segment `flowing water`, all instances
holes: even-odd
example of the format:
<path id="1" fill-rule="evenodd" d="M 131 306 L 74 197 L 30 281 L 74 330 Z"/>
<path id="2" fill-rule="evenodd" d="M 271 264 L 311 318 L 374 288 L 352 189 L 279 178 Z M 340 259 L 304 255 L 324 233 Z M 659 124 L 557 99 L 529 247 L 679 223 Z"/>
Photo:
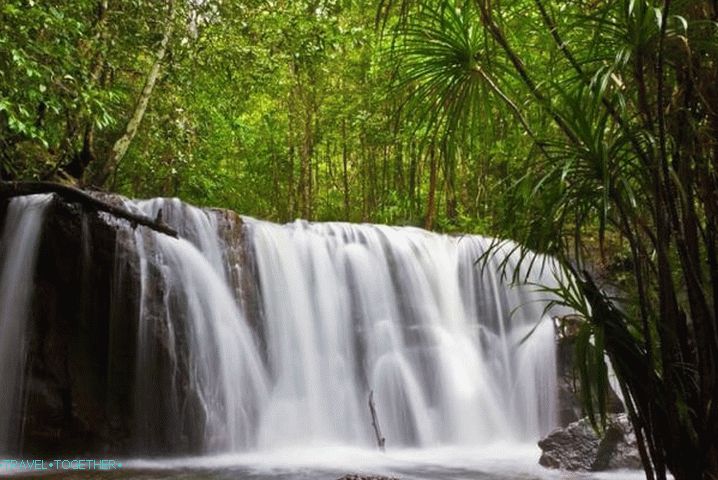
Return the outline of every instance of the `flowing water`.
<path id="1" fill-rule="evenodd" d="M 134 460 L 127 463 L 127 468 L 114 474 L 96 475 L 89 474 L 59 477 L 67 480 L 84 479 L 110 480 L 129 478 L 136 480 L 336 480 L 348 473 L 391 476 L 405 480 L 641 480 L 646 476 L 636 471 L 619 471 L 608 473 L 559 472 L 542 468 L 536 463 L 537 451 L 535 446 L 498 442 L 491 446 L 480 448 L 445 447 L 414 449 L 393 449 L 384 454 L 371 450 L 346 447 L 302 448 L 292 448 L 264 452 L 158 461 L 152 460 Z"/>
<path id="2" fill-rule="evenodd" d="M 12 199 L 8 204 L 0 245 L 0 383 L 0 404 L 3 412 L 0 416 L 0 454 L 8 447 L 16 444 L 21 433 L 21 408 L 26 350 L 25 340 L 26 320 L 29 314 L 31 296 L 33 291 L 33 280 L 44 213 L 50 199 L 50 195 L 34 195 Z"/>
<path id="3" fill-rule="evenodd" d="M 224 272 L 223 255 L 214 216 L 176 201 L 155 200 L 128 205 L 154 217 L 161 208 L 166 219 L 176 225 L 184 237 L 192 240 L 177 239 L 139 229 L 124 232 L 135 237 L 140 265 L 141 302 L 139 315 L 135 431 L 137 451 L 144 452 L 158 444 L 189 433 L 183 429 L 189 415 L 194 418 L 191 427 L 192 443 L 203 451 L 239 451 L 254 444 L 256 419 L 268 396 L 268 379 L 254 337 L 236 300 Z M 154 336 L 160 323 L 172 360 L 171 370 L 188 372 L 188 387 L 172 383 L 165 388 L 157 388 L 167 373 L 150 368 L 156 357 Z M 193 405 L 182 404 L 180 388 L 189 390 Z M 160 391 L 166 405 L 157 402 Z M 170 376 L 170 382 L 176 382 L 176 376 Z"/>
<path id="4" fill-rule="evenodd" d="M 561 478 L 538 467 L 536 441 L 557 425 L 556 357 L 553 323 L 544 309 L 548 298 L 530 285 L 555 283 L 550 260 L 537 258 L 546 268 L 535 268 L 524 277 L 528 284 L 513 285 L 499 273 L 499 264 L 506 259 L 509 273 L 516 265 L 508 246 L 483 270 L 475 264 L 492 242 L 479 236 L 450 237 L 408 227 L 296 222 L 284 226 L 244 217 L 241 237 L 225 235 L 227 226 L 219 212 L 197 209 L 173 199 L 127 202 L 126 207 L 161 219 L 179 230 L 180 240 L 139 228 L 122 227 L 117 242 L 135 244 L 133 262 L 118 261 L 113 276 L 137 274 L 139 292 L 137 346 L 132 433 L 138 456 L 162 454 L 180 460 L 130 461 L 119 477 L 108 474 L 78 478 L 196 478 L 219 479 L 335 478 L 349 469 L 397 474 L 405 478 Z M 1 390 L 16 404 L 21 394 L 22 353 L 7 345 L 21 345 L 45 196 L 12 200 L 2 238 L 3 254 L 0 282 L 0 320 L 11 336 L 0 336 L 0 366 L 15 387 Z M 368 401 L 371 392 L 388 453 L 378 454 Z M 14 415 L 0 414 L 0 442 L 7 441 Z M 241 295 L 253 291 L 254 309 Z M 113 302 L 122 302 L 122 292 L 116 292 Z M 230 252 L 242 250 L 241 262 Z"/>
<path id="5" fill-rule="evenodd" d="M 556 425 L 556 371 L 552 321 L 543 319 L 542 297 L 527 286 L 511 287 L 491 267 L 482 273 L 475 263 L 490 241 L 480 237 L 448 237 L 417 229 L 369 225 L 297 222 L 283 226 L 246 218 L 246 248 L 254 264 L 256 288 L 260 295 L 261 332 L 254 336 L 233 292 L 232 280 L 225 265 L 226 239 L 220 238 L 217 214 L 190 207 L 177 201 L 157 199 L 132 205 L 152 217 L 162 212 L 163 219 L 177 227 L 186 240 L 176 240 L 138 229 L 134 233 L 141 265 L 143 298 L 139 317 L 153 319 L 153 325 L 140 326 L 137 366 L 138 443 L 151 441 L 155 411 L 141 406 L 151 405 L 158 380 L 146 366 L 152 362 L 152 338 L 158 316 L 172 345 L 189 342 L 187 358 L 190 384 L 201 420 L 197 441 L 206 453 L 235 452 L 310 445 L 345 445 L 371 447 L 375 441 L 367 401 L 373 390 L 379 425 L 388 445 L 395 447 L 423 447 L 447 445 L 484 445 L 498 440 L 532 442 Z M 530 281 L 550 283 L 550 275 L 533 272 Z M 182 416 L 179 404 L 169 411 L 175 419 Z M 158 275 L 162 296 L 151 289 Z M 160 265 L 159 272 L 150 273 L 150 265 Z M 537 331 L 521 342 L 538 323 Z"/>
<path id="6" fill-rule="evenodd" d="M 549 431 L 556 423 L 555 358 L 552 321 L 545 321 L 525 344 L 519 342 L 543 317 L 539 297 L 527 288 L 508 288 L 493 274 L 483 275 L 474 263 L 488 245 L 481 237 L 452 238 L 410 228 L 332 223 L 318 224 L 299 222 L 284 226 L 247 220 L 263 299 L 268 365 L 272 386 L 269 402 L 261 414 L 258 447 L 336 443 L 371 446 L 373 439 L 366 403 L 370 391 L 375 391 L 379 422 L 389 446 L 476 445 L 501 440 L 529 441 Z"/>

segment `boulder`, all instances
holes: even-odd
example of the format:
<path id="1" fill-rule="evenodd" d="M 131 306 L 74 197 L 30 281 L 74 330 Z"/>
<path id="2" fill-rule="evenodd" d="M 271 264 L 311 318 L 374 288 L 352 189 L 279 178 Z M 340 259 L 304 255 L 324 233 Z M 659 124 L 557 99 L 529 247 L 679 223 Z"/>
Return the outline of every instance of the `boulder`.
<path id="1" fill-rule="evenodd" d="M 537 443 L 543 452 L 539 460 L 540 464 L 545 467 L 572 471 L 583 470 L 591 470 L 596 457 L 600 441 L 587 418 L 571 423 L 566 427 L 559 428 Z"/>
<path id="2" fill-rule="evenodd" d="M 588 420 L 584 418 L 554 431 L 537 443 L 543 451 L 538 463 L 546 467 L 572 471 L 597 471 L 619 469 L 636 469 L 641 467 L 640 457 L 638 453 L 635 435 L 626 414 L 611 414 L 608 420 L 608 426 L 601 437 L 597 434 Z"/>
<path id="3" fill-rule="evenodd" d="M 638 450 L 636 437 L 629 419 L 626 414 L 621 414 L 613 417 L 613 421 L 608 427 L 598 447 L 596 458 L 593 465 L 593 470 L 632 469 L 638 469 L 642 467 L 640 456 Z"/>

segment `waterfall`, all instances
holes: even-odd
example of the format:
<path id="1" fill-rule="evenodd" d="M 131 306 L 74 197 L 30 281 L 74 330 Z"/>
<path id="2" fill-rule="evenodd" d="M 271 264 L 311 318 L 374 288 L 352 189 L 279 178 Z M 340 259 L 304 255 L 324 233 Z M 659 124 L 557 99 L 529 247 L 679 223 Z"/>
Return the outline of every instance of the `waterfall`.
<path id="1" fill-rule="evenodd" d="M 162 444 L 170 453 L 178 438 L 189 437 L 189 450 L 206 452 L 244 449 L 251 445 L 260 407 L 264 404 L 268 388 L 265 370 L 253 335 L 234 297 L 224 265 L 223 245 L 218 236 L 217 219 L 212 214 L 171 199 L 157 199 L 143 202 L 127 202 L 125 206 L 156 218 L 160 209 L 164 219 L 176 226 L 184 239 L 176 239 L 144 229 L 125 230 L 123 234 L 134 236 L 140 272 L 140 300 L 136 367 L 135 420 L 135 438 L 138 452 L 154 451 Z M 163 353 L 170 363 L 159 369 L 155 366 Z M 165 352 L 158 352 L 157 336 Z"/>
<path id="2" fill-rule="evenodd" d="M 375 446 L 368 397 L 373 390 L 377 414 L 388 448 L 452 445 L 475 446 L 498 442 L 533 442 L 557 425 L 557 389 L 554 326 L 544 309 L 547 299 L 531 285 L 513 285 L 499 273 L 499 263 L 506 262 L 509 271 L 519 268 L 508 243 L 483 270 L 475 263 L 489 247 L 492 240 L 477 236 L 452 237 L 414 228 L 363 224 L 295 222 L 281 225 L 193 207 L 175 199 L 123 200 L 125 208 L 164 221 L 180 232 L 178 239 L 99 214 L 115 231 L 115 271 L 101 273 L 112 276 L 109 320 L 95 319 L 134 328 L 134 345 L 114 345 L 123 355 L 108 354 L 107 362 L 132 362 L 126 371 L 133 372 L 126 429 L 131 453 L 146 455 L 203 454 L 317 445 Z M 9 436 L 17 439 L 23 386 L 25 328 L 46 195 L 11 200 L 3 233 L 0 278 L 0 378 L 5 378 L 0 400 L 9 407 L 0 417 L 0 447 L 14 445 Z M 556 281 L 548 259 L 535 257 L 548 268 L 534 268 L 526 278 L 527 284 L 551 284 Z M 83 244 L 83 254 L 88 256 L 92 246 Z M 83 216 L 83 233 L 91 228 Z"/>
<path id="3" fill-rule="evenodd" d="M 21 413 L 27 344 L 26 329 L 31 307 L 35 269 L 45 210 L 51 197 L 50 195 L 33 195 L 11 199 L 8 205 L 0 245 L 0 377 L 2 384 L 0 391 L 0 404 L 2 408 L 0 415 L 0 452 L 16 450 L 20 438 L 21 428 Z"/>
<path id="4" fill-rule="evenodd" d="M 380 423 L 389 446 L 473 445 L 502 440 L 531 442 L 556 425 L 556 372 L 553 323 L 542 318 L 545 298 L 526 286 L 511 287 L 498 273 L 498 260 L 482 272 L 476 263 L 491 241 L 477 236 L 449 237 L 414 228 L 334 223 L 308 223 L 300 221 L 282 226 L 246 218 L 257 265 L 263 307 L 268 363 L 272 387 L 268 403 L 261 413 L 258 446 L 262 448 L 313 443 L 346 443 L 370 446 L 373 440 L 366 398 L 373 389 Z M 551 283 L 551 274 L 535 271 L 528 280 L 537 283 Z M 537 329 L 523 342 L 524 337 L 541 321 Z"/>

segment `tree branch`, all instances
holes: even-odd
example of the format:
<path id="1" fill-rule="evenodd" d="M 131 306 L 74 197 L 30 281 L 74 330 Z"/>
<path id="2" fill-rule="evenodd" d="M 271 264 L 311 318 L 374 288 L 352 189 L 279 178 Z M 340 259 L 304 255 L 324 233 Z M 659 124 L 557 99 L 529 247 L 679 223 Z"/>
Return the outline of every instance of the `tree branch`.
<path id="1" fill-rule="evenodd" d="M 179 233 L 160 220 L 154 220 L 143 215 L 134 213 L 96 198 L 85 191 L 66 185 L 50 182 L 0 182 L 0 199 L 10 198 L 20 196 L 44 193 L 53 193 L 72 203 L 78 203 L 93 210 L 103 211 L 116 217 L 124 219 L 135 225 L 141 225 L 161 233 L 177 238 Z"/>

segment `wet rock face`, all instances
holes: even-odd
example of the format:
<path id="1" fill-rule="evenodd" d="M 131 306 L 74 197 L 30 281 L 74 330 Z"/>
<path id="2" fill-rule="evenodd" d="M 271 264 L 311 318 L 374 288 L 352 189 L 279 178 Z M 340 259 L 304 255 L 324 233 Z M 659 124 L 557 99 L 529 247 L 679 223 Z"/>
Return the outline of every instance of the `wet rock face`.
<path id="1" fill-rule="evenodd" d="M 227 277 L 230 281 L 236 298 L 240 301 L 248 323 L 255 331 L 264 348 L 264 342 L 262 301 L 257 267 L 252 247 L 248 239 L 247 228 L 240 215 L 230 210 L 218 209 L 212 209 L 211 212 L 217 216 L 218 230 L 219 236 L 223 244 L 224 256 Z M 267 349 L 261 348 L 262 353 Z"/>
<path id="2" fill-rule="evenodd" d="M 199 418 L 187 388 L 188 371 L 182 349 L 167 344 L 168 335 L 163 331 L 165 314 L 148 308 L 143 317 L 155 328 L 145 343 L 152 360 L 145 368 L 157 369 L 157 389 L 167 394 L 154 398 L 155 423 L 150 423 L 137 418 L 134 408 L 136 401 L 137 351 L 141 296 L 140 265 L 134 231 L 126 221 L 54 198 L 47 211 L 41 237 L 35 274 L 31 316 L 28 321 L 28 351 L 26 371 L 26 392 L 23 419 L 23 439 L 18 451 L 9 453 L 44 456 L 95 454 L 131 455 L 139 450 L 152 455 L 200 453 L 192 440 L 202 436 L 194 430 L 198 422 L 187 422 L 173 429 L 166 420 L 166 413 L 176 407 L 170 400 L 178 399 L 188 417 Z M 241 248 L 243 225 L 240 217 L 232 212 L 220 211 L 228 244 L 235 249 L 227 252 L 227 264 L 236 270 L 238 290 L 245 282 L 239 276 L 247 256 Z M 146 294 L 162 297 L 164 288 L 158 279 L 157 266 L 150 264 L 147 268 Z M 148 426 L 156 430 L 153 438 L 165 439 L 152 445 L 138 444 L 139 432 Z M 122 197 L 98 193 L 105 202 L 122 206 Z M 250 291 L 245 301 L 249 303 L 258 301 Z M 0 201 L 0 215 L 5 213 L 5 204 Z"/>
<path id="3" fill-rule="evenodd" d="M 584 412 L 580 398 L 581 396 L 580 381 L 578 377 L 575 361 L 576 338 L 580 327 L 584 320 L 579 315 L 568 315 L 557 319 L 557 353 L 558 421 L 560 426 L 565 427 L 572 423 L 576 422 L 584 416 Z M 618 414 L 625 412 L 622 402 L 616 393 L 609 387 L 607 402 L 607 413 Z"/>
<path id="4" fill-rule="evenodd" d="M 568 334 L 564 331 L 559 333 L 557 346 L 558 404 L 558 415 L 559 425 L 566 426 L 579 420 L 583 415 L 583 411 L 579 397 L 578 379 L 576 378 L 574 364 L 575 340 L 575 336 Z"/>
<path id="5" fill-rule="evenodd" d="M 586 418 L 570 424 L 566 427 L 557 429 L 537 444 L 543 450 L 539 462 L 544 467 L 574 471 L 594 471 L 618 469 L 636 469 L 641 467 L 640 457 L 637 450 L 636 439 L 629 420 L 625 414 L 614 414 L 609 417 L 609 424 L 603 436 L 599 437 Z"/>
<path id="6" fill-rule="evenodd" d="M 124 285 L 112 285 L 112 274 L 117 260 L 131 251 L 131 246 L 116 243 L 117 229 L 95 212 L 84 212 L 80 206 L 55 199 L 48 210 L 39 249 L 32 314 L 28 326 L 29 344 L 27 374 L 27 393 L 23 426 L 23 453 L 36 454 L 97 452 L 123 449 L 122 444 L 127 435 L 126 420 L 129 416 L 135 324 L 134 282 L 129 281 Z M 126 292 L 126 301 L 121 303 L 111 302 L 114 288 Z M 111 303 L 117 306 L 116 312 L 110 310 Z"/>

